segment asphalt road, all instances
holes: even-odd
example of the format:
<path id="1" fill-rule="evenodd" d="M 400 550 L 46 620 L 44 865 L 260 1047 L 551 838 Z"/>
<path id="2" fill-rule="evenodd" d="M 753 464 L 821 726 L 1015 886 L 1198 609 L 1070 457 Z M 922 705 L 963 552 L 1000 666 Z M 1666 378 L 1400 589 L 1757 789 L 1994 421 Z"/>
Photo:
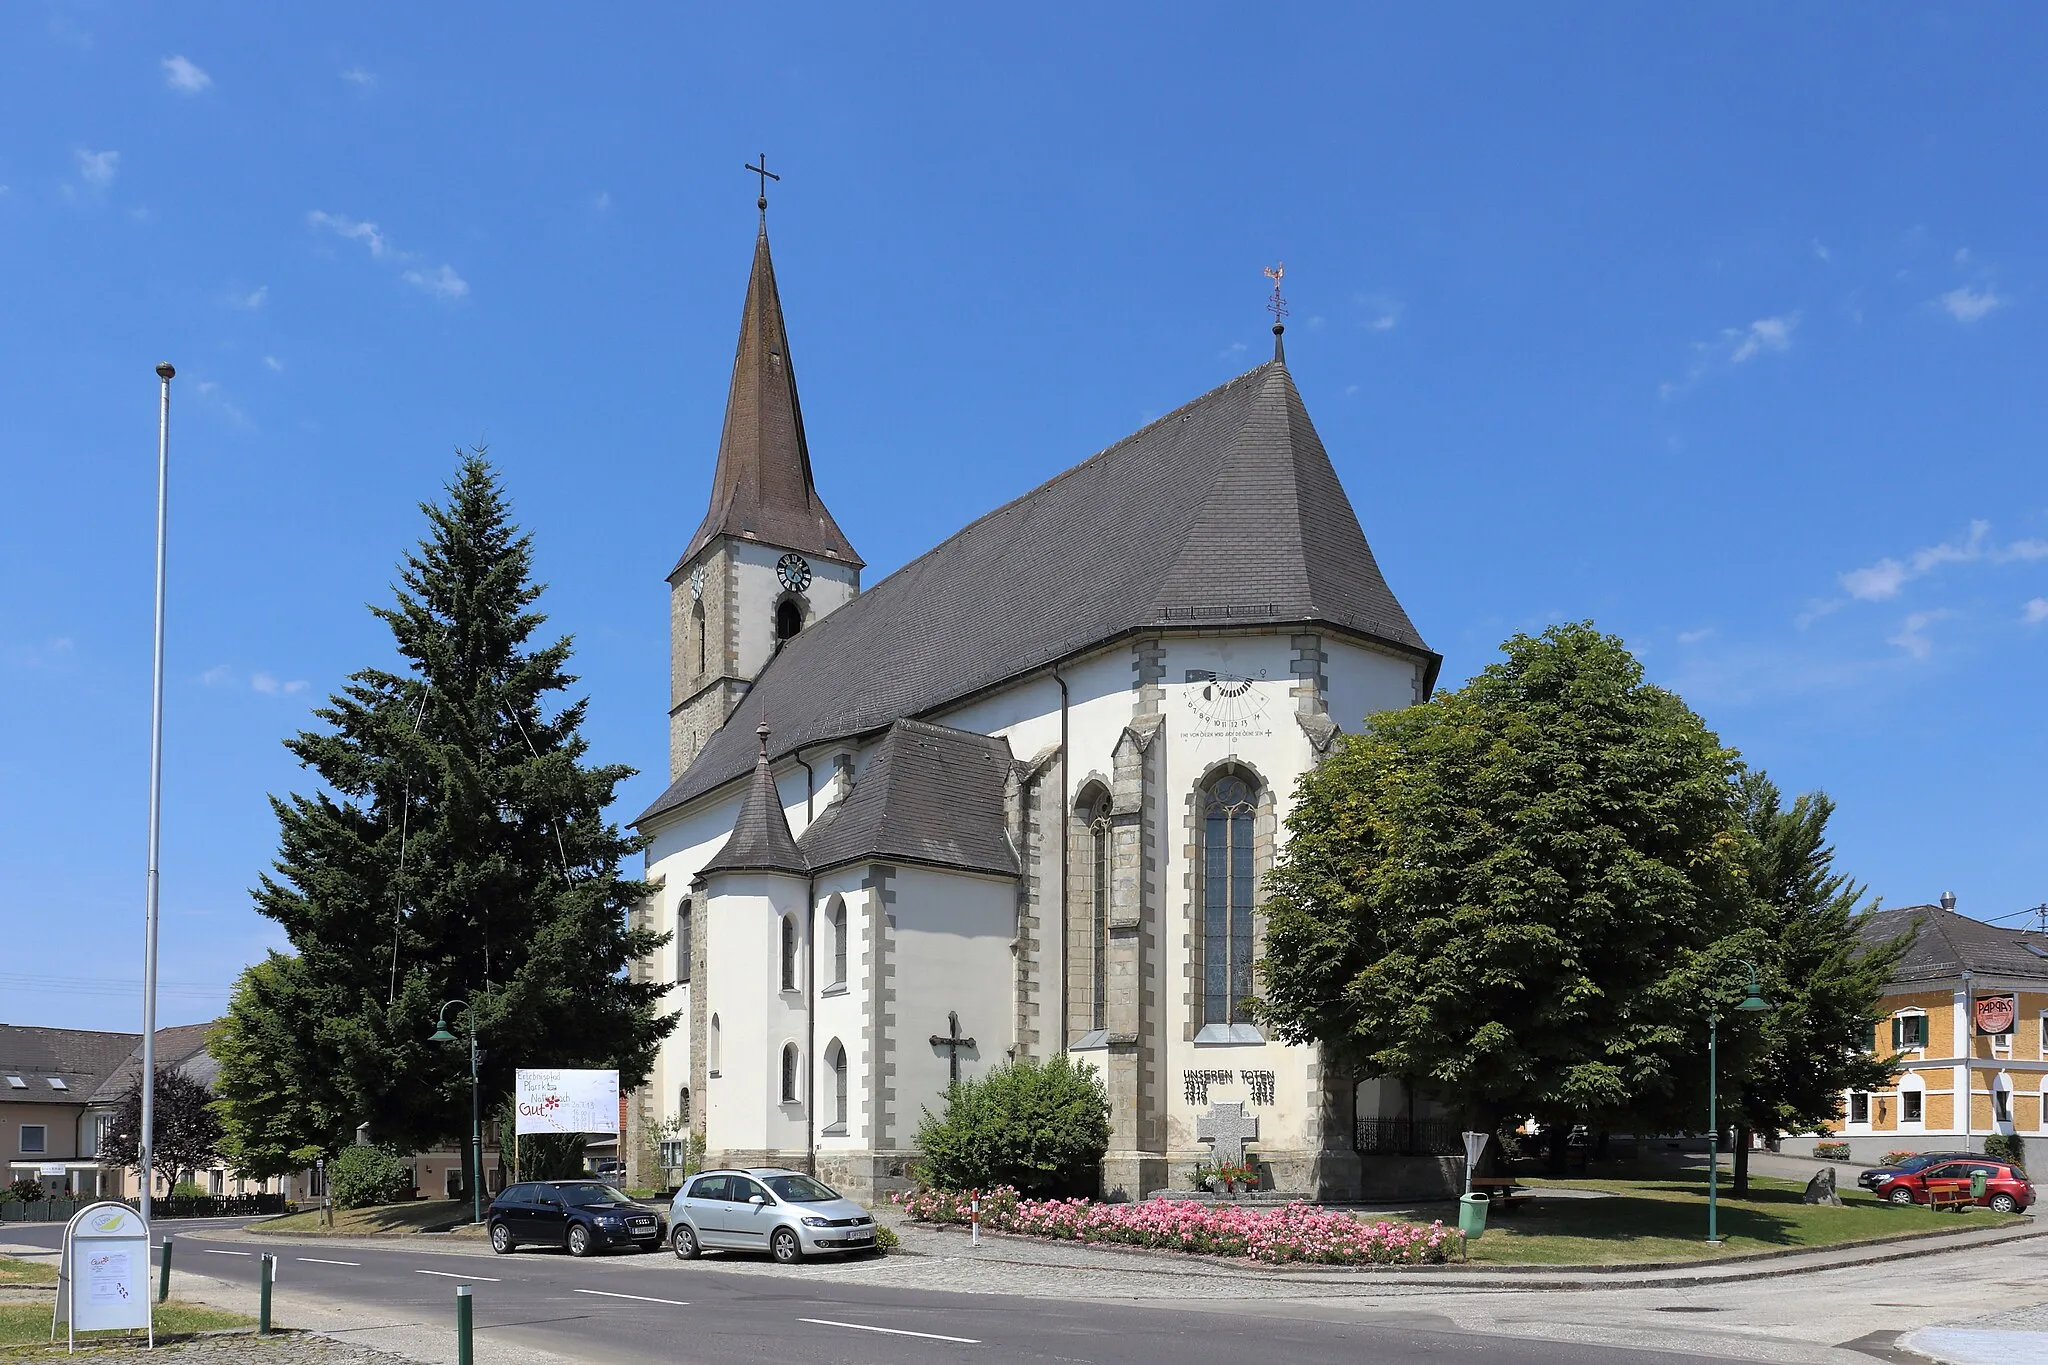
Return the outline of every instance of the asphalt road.
<path id="1" fill-rule="evenodd" d="M 1378 1316 L 1371 1324 L 1311 1319 L 1267 1312 L 1230 1313 L 1144 1306 L 933 1292 L 721 1272 L 717 1256 L 684 1265 L 668 1254 L 617 1254 L 585 1261 L 537 1248 L 501 1257 L 312 1242 L 209 1241 L 203 1232 L 247 1220 L 191 1221 L 158 1225 L 177 1239 L 174 1268 L 253 1287 L 258 1280 L 258 1254 L 267 1247 L 280 1258 L 279 1291 L 362 1306 L 370 1322 L 444 1323 L 453 1334 L 455 1288 L 472 1284 L 480 1360 L 489 1361 L 492 1340 L 591 1362 L 886 1362 L 906 1365 L 973 1360 L 1100 1365 L 1249 1365 L 1269 1361 L 1298 1365 L 1478 1361 L 1520 1365 L 1695 1365 L 1711 1357 L 1502 1337 L 1463 1331 L 1429 1312 L 1424 1299 L 1410 1318 Z M 62 1228 L 8 1225 L 0 1240 L 55 1247 Z"/>

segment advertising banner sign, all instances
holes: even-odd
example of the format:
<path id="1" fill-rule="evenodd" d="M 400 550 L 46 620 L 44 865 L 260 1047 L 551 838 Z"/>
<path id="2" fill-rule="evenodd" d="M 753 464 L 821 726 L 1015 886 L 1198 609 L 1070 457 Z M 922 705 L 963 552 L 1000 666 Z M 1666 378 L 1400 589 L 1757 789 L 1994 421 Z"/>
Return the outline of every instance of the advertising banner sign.
<path id="1" fill-rule="evenodd" d="M 518 1069 L 516 1073 L 516 1132 L 520 1134 L 539 1133 L 615 1133 L 619 1131 L 620 1084 L 617 1070 Z"/>
<path id="2" fill-rule="evenodd" d="M 2008 1036 L 2014 1031 L 2017 1015 L 2017 999 L 2014 993 L 1978 995 L 1974 1001 L 1975 1030 L 1978 1036 Z"/>
<path id="3" fill-rule="evenodd" d="M 150 1255 L 147 1226 L 135 1210 L 118 1202 L 103 1201 L 79 1210 L 67 1224 L 61 1256 L 58 1292 L 53 1322 L 60 1318 L 67 1323 L 67 1342 L 74 1342 L 76 1332 L 125 1328 L 150 1328 L 153 1345 L 153 1323 L 149 1291 Z"/>

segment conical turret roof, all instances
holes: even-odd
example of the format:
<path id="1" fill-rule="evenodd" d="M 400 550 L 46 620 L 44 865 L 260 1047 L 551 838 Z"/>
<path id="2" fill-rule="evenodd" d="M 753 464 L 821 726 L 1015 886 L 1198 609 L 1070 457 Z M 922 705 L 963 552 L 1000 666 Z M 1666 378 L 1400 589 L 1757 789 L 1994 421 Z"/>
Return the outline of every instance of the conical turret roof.
<path id="1" fill-rule="evenodd" d="M 763 723 L 757 730 L 759 753 L 730 838 L 700 871 L 699 876 L 721 871 L 779 872 L 799 876 L 808 876 L 809 865 L 790 830 L 768 759 L 768 727 Z"/>

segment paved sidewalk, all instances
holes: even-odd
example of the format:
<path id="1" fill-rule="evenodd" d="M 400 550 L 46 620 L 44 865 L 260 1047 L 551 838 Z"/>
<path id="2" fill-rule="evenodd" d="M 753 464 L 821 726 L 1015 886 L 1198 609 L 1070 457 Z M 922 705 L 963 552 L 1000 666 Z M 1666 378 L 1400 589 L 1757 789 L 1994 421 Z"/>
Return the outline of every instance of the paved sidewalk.
<path id="1" fill-rule="evenodd" d="M 2023 1362 L 2048 1362 L 2048 1302 L 2029 1309 L 1988 1314 L 1953 1324 L 1925 1327 L 1903 1335 L 1897 1343 L 1901 1348 L 1947 1365 L 2019 1365 Z"/>

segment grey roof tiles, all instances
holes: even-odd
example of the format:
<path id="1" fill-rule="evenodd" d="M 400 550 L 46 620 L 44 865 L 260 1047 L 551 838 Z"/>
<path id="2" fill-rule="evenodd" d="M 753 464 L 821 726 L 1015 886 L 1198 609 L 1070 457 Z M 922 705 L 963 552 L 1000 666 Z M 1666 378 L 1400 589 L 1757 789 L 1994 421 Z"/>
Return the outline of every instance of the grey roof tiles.
<path id="1" fill-rule="evenodd" d="M 1858 917 L 1859 934 L 1867 942 L 1884 942 L 1911 931 L 1917 919 L 1921 928 L 1893 975 L 1895 982 L 1904 983 L 1957 977 L 1964 970 L 1987 975 L 2048 978 L 2048 936 L 2018 928 L 1995 926 L 1930 904 L 1869 912 Z"/>
<path id="2" fill-rule="evenodd" d="M 1006 740 L 915 721 L 898 721 L 889 728 L 847 795 L 824 810 L 797 842 L 814 872 L 867 859 L 915 863 L 1015 877 L 1022 869 L 1006 828 L 1004 800 L 1012 753 Z"/>

